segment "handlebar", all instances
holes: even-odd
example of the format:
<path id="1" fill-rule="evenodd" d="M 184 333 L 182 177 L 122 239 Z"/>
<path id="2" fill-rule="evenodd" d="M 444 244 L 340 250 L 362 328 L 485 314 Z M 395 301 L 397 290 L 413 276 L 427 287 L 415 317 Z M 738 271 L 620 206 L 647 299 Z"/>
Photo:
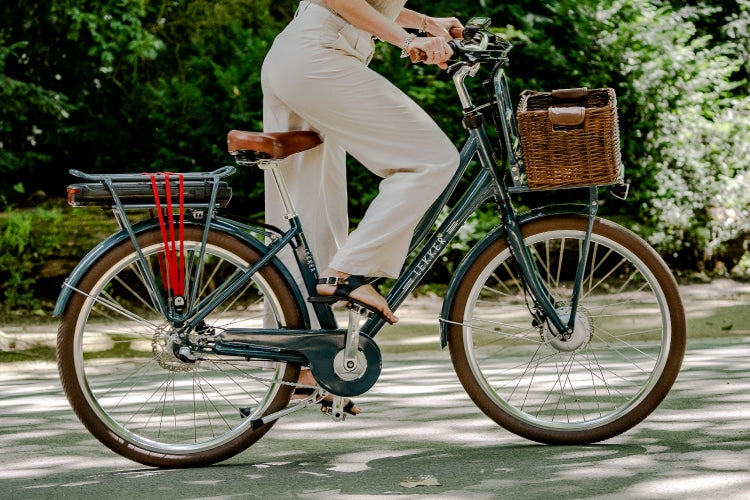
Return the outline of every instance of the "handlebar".
<path id="1" fill-rule="evenodd" d="M 424 61 L 427 59 L 426 53 L 420 49 L 415 48 L 409 52 L 411 62 L 416 63 Z M 449 34 L 454 40 L 463 38 L 463 28 L 454 27 L 450 29 Z M 453 50 L 452 41 L 449 44 Z M 454 51 L 455 54 L 455 48 Z"/>
<path id="2" fill-rule="evenodd" d="M 448 42 L 454 54 L 449 58 L 449 62 L 459 63 L 463 62 L 471 64 L 488 61 L 507 62 L 507 54 L 512 48 L 512 44 L 500 36 L 489 31 L 464 31 L 454 27 L 450 34 L 456 38 Z M 411 63 L 424 62 L 428 57 L 421 49 L 415 48 L 409 52 Z M 460 32 L 464 36 L 457 36 Z"/>

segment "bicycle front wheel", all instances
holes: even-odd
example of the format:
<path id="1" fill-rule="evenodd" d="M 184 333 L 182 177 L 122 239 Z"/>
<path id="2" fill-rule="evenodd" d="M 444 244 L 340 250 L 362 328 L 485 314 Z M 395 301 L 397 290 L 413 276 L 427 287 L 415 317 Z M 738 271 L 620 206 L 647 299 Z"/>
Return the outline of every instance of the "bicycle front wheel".
<path id="1" fill-rule="evenodd" d="M 78 284 L 60 321 L 57 345 L 59 370 L 63 387 L 73 409 L 87 429 L 108 448 L 132 460 L 156 467 L 181 467 L 205 465 L 229 458 L 256 442 L 271 426 L 252 429 L 250 420 L 286 407 L 293 387 L 283 382 L 296 382 L 300 366 L 212 354 L 210 346 L 217 332 L 226 327 L 260 328 L 270 317 L 278 326 L 301 327 L 301 313 L 287 282 L 273 266 L 265 266 L 240 290 L 218 306 L 191 335 L 192 345 L 205 345 L 206 349 L 180 354 L 180 332 L 157 310 L 155 296 L 167 294 L 161 286 L 165 257 L 161 234 L 157 228 L 137 235 L 145 259 L 141 261 L 130 239 L 110 249 L 92 264 Z M 186 290 L 197 290 L 199 302 L 260 259 L 258 251 L 238 238 L 216 231 L 210 231 L 204 253 L 201 254 L 203 227 L 187 226 L 184 238 Z M 148 274 L 156 278 L 157 289 L 149 285 Z"/>
<path id="2" fill-rule="evenodd" d="M 557 337 L 547 323 L 533 314 L 533 300 L 523 284 L 515 257 L 504 238 L 500 236 L 473 261 L 459 283 L 449 308 L 448 339 L 452 361 L 459 379 L 476 405 L 499 425 L 527 439 L 550 444 L 583 444 L 605 440 L 628 430 L 648 416 L 666 396 L 678 374 L 684 354 L 686 338 L 685 314 L 678 290 L 669 268 L 651 247 L 630 231 L 604 220 L 595 221 L 572 337 L 566 341 Z M 577 265 L 581 256 L 588 220 L 581 216 L 554 216 L 527 223 L 522 228 L 523 237 L 540 276 L 552 294 L 558 312 L 565 321 L 570 317 L 570 306 Z"/>

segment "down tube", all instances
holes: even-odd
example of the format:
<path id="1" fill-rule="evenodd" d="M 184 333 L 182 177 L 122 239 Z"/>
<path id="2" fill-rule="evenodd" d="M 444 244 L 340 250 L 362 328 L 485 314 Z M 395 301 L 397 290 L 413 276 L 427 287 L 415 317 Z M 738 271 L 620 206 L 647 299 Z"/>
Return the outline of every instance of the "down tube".
<path id="1" fill-rule="evenodd" d="M 414 290 L 448 244 L 470 216 L 488 199 L 497 194 L 491 181 L 491 175 L 487 169 L 484 168 L 448 216 L 414 259 L 402 273 L 387 296 L 387 302 L 394 311 L 409 295 Z M 384 324 L 384 320 L 381 316 L 377 315 L 368 320 L 363 326 L 361 332 L 373 338 Z"/>

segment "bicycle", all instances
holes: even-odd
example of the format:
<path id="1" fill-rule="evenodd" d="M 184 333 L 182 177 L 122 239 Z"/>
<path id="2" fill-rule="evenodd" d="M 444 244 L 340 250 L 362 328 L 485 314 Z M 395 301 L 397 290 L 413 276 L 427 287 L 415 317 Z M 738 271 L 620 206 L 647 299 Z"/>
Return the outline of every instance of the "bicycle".
<path id="1" fill-rule="evenodd" d="M 321 140 L 313 131 L 266 134 L 231 131 L 227 141 L 238 165 L 270 168 L 288 211 L 291 230 L 285 231 L 220 215 L 232 194 L 225 179 L 236 170 L 231 165 L 208 173 L 92 175 L 70 171 L 87 182 L 68 187 L 69 203 L 74 206 L 97 205 L 111 208 L 121 229 L 87 254 L 65 282 L 54 311 L 60 319 L 57 347 L 60 376 L 67 397 L 84 426 L 107 447 L 131 460 L 157 467 L 186 467 L 215 463 L 240 453 L 261 438 L 279 418 L 334 396 L 330 411 L 333 420 L 343 420 L 343 398 L 363 394 L 377 382 L 383 361 L 374 338 L 385 321 L 350 308 L 347 329 L 340 328 L 330 302 L 313 302 L 310 307 L 322 327 L 313 330 L 304 294 L 278 256 L 281 249 L 292 248 L 307 294 L 314 298 L 317 270 L 277 165 L 278 159 L 317 146 Z M 676 283 L 668 267 L 649 245 L 627 229 L 597 217 L 598 186 L 582 186 L 588 203 L 548 205 L 518 213 L 511 196 L 527 192 L 517 127 L 504 70 L 512 45 L 488 29 L 489 20 L 475 19 L 467 24 L 463 41 L 456 41 L 452 73 L 469 136 L 461 151 L 461 168 L 415 230 L 411 246 L 413 257 L 385 297 L 394 311 L 410 294 L 472 213 L 489 202 L 497 208 L 498 225 L 467 253 L 449 282 L 439 320 L 441 346 L 448 347 L 456 374 L 474 403 L 499 425 L 524 438 L 548 444 L 582 444 L 606 440 L 637 425 L 661 403 L 677 377 L 685 350 L 685 315 Z M 464 81 L 490 63 L 488 102 L 475 106 Z M 480 170 L 435 230 L 441 212 L 450 202 L 475 157 Z M 319 385 L 298 384 L 300 368 L 309 367 Z M 133 211 L 151 210 L 142 220 L 131 220 Z M 489 130 L 485 116 L 494 119 L 496 133 Z M 303 399 L 291 399 L 295 390 L 307 393 Z M 620 180 L 613 189 L 626 188 Z"/>

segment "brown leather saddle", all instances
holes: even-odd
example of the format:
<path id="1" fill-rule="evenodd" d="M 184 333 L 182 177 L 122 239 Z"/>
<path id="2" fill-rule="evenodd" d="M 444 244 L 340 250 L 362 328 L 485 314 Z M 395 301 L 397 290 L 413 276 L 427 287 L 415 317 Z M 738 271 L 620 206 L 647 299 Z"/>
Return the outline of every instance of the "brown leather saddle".
<path id="1" fill-rule="evenodd" d="M 259 160 L 279 160 L 300 152 L 316 147 L 323 142 L 318 133 L 311 131 L 265 132 L 251 132 L 236 130 L 231 130 L 227 137 L 228 151 L 240 162 L 246 162 L 253 163 Z"/>

